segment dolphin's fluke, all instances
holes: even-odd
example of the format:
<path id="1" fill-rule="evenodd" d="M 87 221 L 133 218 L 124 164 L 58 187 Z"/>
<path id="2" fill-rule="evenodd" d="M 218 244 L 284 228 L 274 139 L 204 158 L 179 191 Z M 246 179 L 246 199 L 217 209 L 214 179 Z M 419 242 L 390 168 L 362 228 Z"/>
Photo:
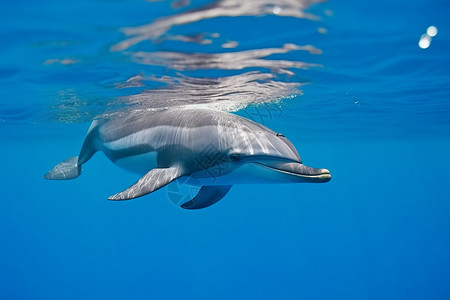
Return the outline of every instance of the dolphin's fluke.
<path id="1" fill-rule="evenodd" d="M 182 208 L 187 209 L 198 209 L 205 208 L 214 204 L 223 198 L 233 186 L 229 185 L 225 185 L 223 186 L 202 186 L 199 192 L 192 200 L 185 203 L 181 205 Z"/>
<path id="2" fill-rule="evenodd" d="M 73 179 L 79 176 L 80 175 L 82 170 L 80 165 L 78 163 L 78 156 L 74 156 L 76 157 L 71 157 L 61 162 L 54 167 L 45 175 L 44 174 L 44 179 L 53 180 L 64 180 Z"/>
<path id="3" fill-rule="evenodd" d="M 168 168 L 159 168 L 153 169 L 141 178 L 133 185 L 127 189 L 119 193 L 109 197 L 108 200 L 127 200 L 137 198 L 148 194 L 159 189 L 173 181 L 178 178 L 182 175 L 181 169 L 178 167 L 172 167 Z"/>

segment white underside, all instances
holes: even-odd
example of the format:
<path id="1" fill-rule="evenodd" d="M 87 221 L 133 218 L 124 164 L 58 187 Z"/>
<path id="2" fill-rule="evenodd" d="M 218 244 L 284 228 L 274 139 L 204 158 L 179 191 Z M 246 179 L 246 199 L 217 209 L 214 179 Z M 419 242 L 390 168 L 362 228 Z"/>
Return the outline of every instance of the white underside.
<path id="1" fill-rule="evenodd" d="M 149 153 L 122 158 L 115 161 L 115 164 L 122 168 L 126 170 L 143 176 L 150 170 L 157 167 L 157 152 L 147 152 Z"/>
<path id="2" fill-rule="evenodd" d="M 245 184 L 276 184 L 285 183 L 302 182 L 303 178 L 297 174 L 289 173 L 273 169 L 269 167 L 256 163 L 249 163 L 239 167 L 233 171 L 225 175 L 209 177 L 198 177 L 198 175 L 202 176 L 205 172 L 194 174 L 187 179 L 185 178 L 180 178 L 181 181 L 194 185 L 222 185 Z"/>
<path id="3" fill-rule="evenodd" d="M 230 185 L 237 184 L 276 184 L 283 183 L 304 182 L 303 177 L 297 174 L 276 170 L 266 166 L 256 163 L 250 163 L 241 166 L 229 173 L 224 175 L 217 171 L 214 167 L 209 170 L 202 170 L 191 175 L 182 177 L 177 180 L 181 184 L 186 184 L 198 186 Z M 115 164 L 126 170 L 143 176 L 150 170 L 157 167 L 157 152 L 150 152 L 144 154 L 123 158 L 116 161 Z M 209 174 L 216 174 L 219 176 L 214 176 Z"/>

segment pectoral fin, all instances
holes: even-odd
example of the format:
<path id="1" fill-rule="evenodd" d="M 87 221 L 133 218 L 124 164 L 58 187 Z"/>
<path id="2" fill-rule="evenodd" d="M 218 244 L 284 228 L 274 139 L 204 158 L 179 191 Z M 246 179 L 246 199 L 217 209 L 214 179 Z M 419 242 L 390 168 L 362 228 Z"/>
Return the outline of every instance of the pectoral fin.
<path id="1" fill-rule="evenodd" d="M 168 168 L 161 168 L 153 169 L 141 178 L 133 185 L 127 189 L 119 193 L 109 197 L 108 200 L 127 200 L 132 199 L 146 195 L 163 187 L 181 176 L 181 171 L 179 167 L 172 167 Z"/>
<path id="2" fill-rule="evenodd" d="M 227 186 L 202 186 L 198 194 L 190 201 L 189 201 L 180 206 L 185 209 L 198 209 L 205 208 L 214 204 L 223 198 L 228 192 L 231 188 L 231 184 Z"/>

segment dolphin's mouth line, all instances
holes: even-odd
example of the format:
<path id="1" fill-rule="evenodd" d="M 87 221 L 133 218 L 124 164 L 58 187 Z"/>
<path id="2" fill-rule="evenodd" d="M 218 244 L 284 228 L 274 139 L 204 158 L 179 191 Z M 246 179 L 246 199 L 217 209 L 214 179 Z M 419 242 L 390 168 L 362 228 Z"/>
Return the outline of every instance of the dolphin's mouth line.
<path id="1" fill-rule="evenodd" d="M 331 177 L 331 176 L 329 172 L 327 173 L 313 174 L 304 174 L 296 173 L 288 171 L 275 168 L 268 167 L 270 168 L 280 172 L 301 177 L 310 178 L 322 178 Z"/>
<path id="2" fill-rule="evenodd" d="M 331 175 L 329 171 L 326 169 L 319 169 L 322 170 L 322 173 L 314 174 L 305 174 L 297 173 L 285 170 L 284 170 L 259 163 L 254 163 L 260 165 L 266 168 L 274 170 L 282 173 L 300 177 L 304 178 L 319 179 L 331 179 Z"/>

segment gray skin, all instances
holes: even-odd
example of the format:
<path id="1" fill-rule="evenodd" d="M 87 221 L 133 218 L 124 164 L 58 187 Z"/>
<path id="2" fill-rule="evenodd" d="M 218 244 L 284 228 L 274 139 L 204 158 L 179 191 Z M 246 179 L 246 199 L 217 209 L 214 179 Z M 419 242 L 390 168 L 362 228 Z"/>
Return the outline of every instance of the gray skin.
<path id="1" fill-rule="evenodd" d="M 170 109 L 156 112 L 143 111 L 136 112 L 110 120 L 97 120 L 93 122 L 87 134 L 79 156 L 69 158 L 54 167 L 44 178 L 52 180 L 77 178 L 80 174 L 82 166 L 98 151 L 102 151 L 113 162 L 123 168 L 143 176 L 140 180 L 126 190 L 110 197 L 109 200 L 128 200 L 148 194 L 178 179 L 187 182 L 191 179 L 202 186 L 197 196 L 180 206 L 184 209 L 195 209 L 207 207 L 219 201 L 229 190 L 233 184 L 246 183 L 277 183 L 326 182 L 332 179 L 328 169 L 316 169 L 303 165 L 300 157 L 294 146 L 281 134 L 275 132 L 260 124 L 233 114 L 207 109 Z"/>

